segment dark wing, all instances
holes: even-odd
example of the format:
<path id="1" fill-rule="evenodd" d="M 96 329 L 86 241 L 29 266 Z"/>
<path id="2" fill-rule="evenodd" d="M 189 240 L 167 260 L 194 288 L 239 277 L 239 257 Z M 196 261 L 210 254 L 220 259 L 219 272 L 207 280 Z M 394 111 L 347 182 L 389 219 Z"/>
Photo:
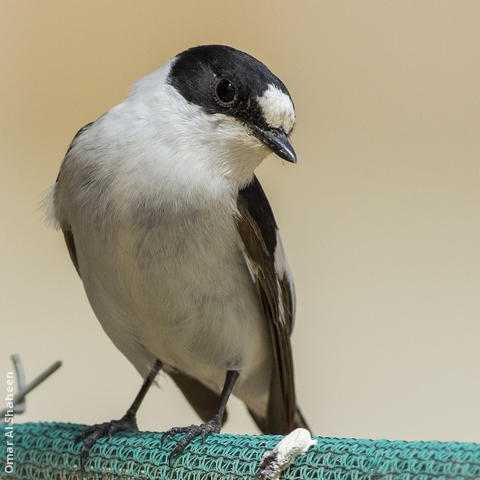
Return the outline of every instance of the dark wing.
<path id="1" fill-rule="evenodd" d="M 62 229 L 64 236 L 64 237 L 71 260 L 74 265 L 79 276 L 81 276 L 80 274 L 77 255 L 73 233 L 71 229 L 68 229 L 64 227 Z"/>
<path id="2" fill-rule="evenodd" d="M 274 363 L 270 385 L 269 403 L 266 418 L 259 418 L 250 411 L 260 429 L 267 434 L 285 434 L 297 427 L 307 427 L 296 406 L 293 365 L 290 337 L 294 321 L 295 299 L 294 287 L 278 234 L 278 230 L 272 210 L 258 179 L 254 177 L 251 183 L 239 192 L 237 204 L 239 213 L 237 227 L 244 246 L 244 252 L 247 264 L 255 280 L 258 294 L 266 320 L 269 324 L 274 357 Z"/>
<path id="3" fill-rule="evenodd" d="M 73 233 L 69 226 L 62 226 L 62 229 L 67 247 L 69 252 L 70 257 L 80 277 L 80 274 L 78 260 Z M 70 144 L 67 150 L 65 157 L 69 154 L 76 141 L 94 122 L 91 122 L 81 128 L 76 134 Z M 61 169 L 57 177 L 56 182 L 58 182 L 60 177 Z"/>

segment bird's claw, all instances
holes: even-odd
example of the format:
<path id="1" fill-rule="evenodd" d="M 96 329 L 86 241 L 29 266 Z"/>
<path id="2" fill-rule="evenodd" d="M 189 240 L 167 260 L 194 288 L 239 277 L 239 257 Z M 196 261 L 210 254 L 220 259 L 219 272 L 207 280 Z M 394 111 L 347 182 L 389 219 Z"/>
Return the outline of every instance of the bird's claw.
<path id="1" fill-rule="evenodd" d="M 168 460 L 169 466 L 171 466 L 175 456 L 181 453 L 188 444 L 197 436 L 201 436 L 202 442 L 203 444 L 210 433 L 219 433 L 221 428 L 221 419 L 218 414 L 207 423 L 198 425 L 192 425 L 185 427 L 173 427 L 163 434 L 161 440 L 162 445 L 167 436 L 183 433 L 185 435 L 175 445 L 171 451 Z"/>
<path id="2" fill-rule="evenodd" d="M 93 425 L 80 432 L 75 439 L 75 443 L 83 442 L 80 452 L 80 465 L 81 469 L 84 469 L 90 450 L 99 438 L 106 436 L 110 439 L 113 434 L 119 431 L 130 429 L 134 430 L 138 430 L 138 429 L 135 417 L 128 414 L 118 420 L 111 420 L 113 421 Z"/>

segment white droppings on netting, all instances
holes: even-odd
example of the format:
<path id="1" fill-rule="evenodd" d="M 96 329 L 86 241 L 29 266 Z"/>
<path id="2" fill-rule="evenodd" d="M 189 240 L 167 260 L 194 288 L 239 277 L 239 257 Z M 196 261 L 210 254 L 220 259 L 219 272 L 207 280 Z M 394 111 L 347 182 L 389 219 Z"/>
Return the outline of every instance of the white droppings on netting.
<path id="1" fill-rule="evenodd" d="M 313 440 L 309 431 L 302 428 L 297 428 L 281 440 L 274 449 L 266 452 L 263 456 L 259 466 L 259 470 L 255 476 L 256 480 L 275 480 L 279 479 L 282 472 L 284 470 L 294 462 L 296 458 L 306 452 L 311 446 L 316 444 L 317 440 Z"/>

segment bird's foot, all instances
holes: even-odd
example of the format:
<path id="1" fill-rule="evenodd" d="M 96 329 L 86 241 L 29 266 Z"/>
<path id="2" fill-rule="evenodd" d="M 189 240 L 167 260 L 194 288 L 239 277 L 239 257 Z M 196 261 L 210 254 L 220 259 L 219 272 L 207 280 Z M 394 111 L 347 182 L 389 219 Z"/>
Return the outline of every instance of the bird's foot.
<path id="1" fill-rule="evenodd" d="M 75 443 L 83 442 L 80 452 L 80 465 L 83 470 L 89 454 L 90 450 L 97 440 L 102 437 L 107 436 L 110 438 L 116 432 L 129 429 L 138 430 L 135 415 L 127 413 L 121 419 L 94 425 L 91 426 L 82 431 L 75 439 Z"/>
<path id="2" fill-rule="evenodd" d="M 203 443 L 208 435 L 212 433 L 219 433 L 221 428 L 222 422 L 221 415 L 217 414 L 207 423 L 198 425 L 192 425 L 185 427 L 174 427 L 165 432 L 162 436 L 161 441 L 162 445 L 167 436 L 173 435 L 181 433 L 185 434 L 183 438 L 177 442 L 170 453 L 168 461 L 171 466 L 174 457 L 182 452 L 187 445 L 197 436 L 201 436 Z"/>

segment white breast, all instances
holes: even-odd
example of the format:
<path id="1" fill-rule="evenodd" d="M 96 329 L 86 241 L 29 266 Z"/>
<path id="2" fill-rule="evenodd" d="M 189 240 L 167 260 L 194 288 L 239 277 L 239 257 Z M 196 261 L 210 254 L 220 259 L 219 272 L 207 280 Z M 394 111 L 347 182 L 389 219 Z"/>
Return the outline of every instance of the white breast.
<path id="1" fill-rule="evenodd" d="M 129 336 L 165 363 L 200 378 L 211 375 L 210 369 L 222 370 L 221 382 L 226 369 L 254 369 L 264 362 L 267 353 L 268 336 L 256 292 L 238 245 L 239 240 L 233 218 L 221 219 L 218 210 L 209 212 L 193 211 L 188 214 L 158 216 L 136 210 L 131 216 L 115 216 L 117 221 L 100 224 L 77 216 L 72 223 L 82 278 L 88 296 L 94 310 L 109 335 Z"/>

